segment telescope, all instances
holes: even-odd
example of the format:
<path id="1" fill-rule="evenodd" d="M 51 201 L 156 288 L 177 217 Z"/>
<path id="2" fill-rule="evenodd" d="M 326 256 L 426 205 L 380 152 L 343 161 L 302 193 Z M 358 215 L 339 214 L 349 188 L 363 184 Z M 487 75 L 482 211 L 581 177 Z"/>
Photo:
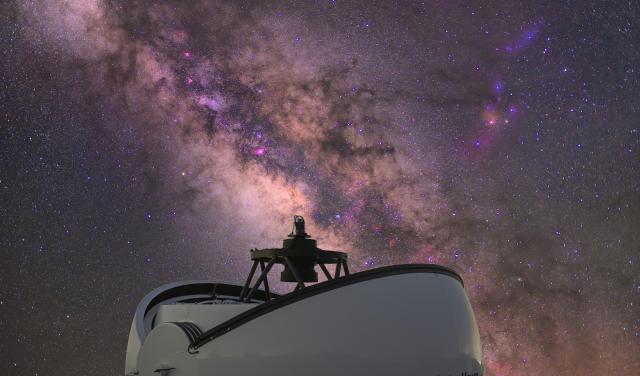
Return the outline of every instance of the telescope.
<path id="1" fill-rule="evenodd" d="M 251 375 L 270 376 L 305 375 L 375 376 L 402 375 L 439 376 L 481 376 L 483 372 L 480 337 L 472 309 L 459 274 L 448 268 L 432 264 L 412 264 L 387 266 L 355 273 L 350 272 L 347 253 L 317 248 L 317 242 L 306 233 L 304 217 L 295 216 L 292 230 L 280 248 L 250 250 L 251 268 L 243 284 L 229 284 L 206 280 L 175 282 L 156 288 L 142 299 L 135 312 L 128 340 L 125 364 L 125 376 L 228 376 Z M 279 281 L 295 285 L 290 293 L 279 294 L 270 289 L 268 277 L 276 264 L 283 266 Z M 318 268 L 325 278 L 318 283 Z"/>

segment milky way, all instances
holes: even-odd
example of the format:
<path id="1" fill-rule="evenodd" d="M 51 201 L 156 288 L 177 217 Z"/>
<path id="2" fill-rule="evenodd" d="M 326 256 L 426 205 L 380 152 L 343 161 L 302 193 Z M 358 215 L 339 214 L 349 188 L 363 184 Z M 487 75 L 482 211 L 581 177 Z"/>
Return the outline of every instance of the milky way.
<path id="1" fill-rule="evenodd" d="M 209 278 L 238 284 L 249 270 L 248 249 L 276 246 L 289 230 L 293 214 L 303 214 L 322 248 L 347 251 L 354 271 L 401 263 L 436 263 L 451 267 L 462 274 L 480 326 L 486 375 L 636 374 L 640 368 L 640 64 L 640 4 L 622 2 L 546 4 L 507 2 L 375 2 L 316 1 L 300 2 L 69 1 L 9 2 L 1 5 L 2 67 L 0 174 L 3 261 L 0 268 L 0 367 L 11 375 L 109 375 L 122 371 L 128 330 L 137 301 L 153 287 L 176 280 Z"/>

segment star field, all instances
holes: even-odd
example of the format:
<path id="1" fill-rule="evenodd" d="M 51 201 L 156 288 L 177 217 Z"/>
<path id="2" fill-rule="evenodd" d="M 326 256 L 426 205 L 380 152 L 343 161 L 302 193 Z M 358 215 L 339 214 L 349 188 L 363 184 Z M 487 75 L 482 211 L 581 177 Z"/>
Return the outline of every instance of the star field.
<path id="1" fill-rule="evenodd" d="M 0 198 L 0 252 L 0 366 L 7 375 L 110 375 L 122 372 L 129 328 L 137 302 L 156 286 L 177 280 L 210 279 L 239 284 L 250 268 L 248 249 L 277 246 L 289 230 L 293 214 L 305 215 L 309 230 L 322 248 L 349 251 L 351 269 L 357 271 L 397 263 L 438 263 L 461 273 L 482 335 L 485 376 L 536 375 L 636 374 L 640 368 L 640 34 L 640 4 L 633 2 L 513 2 L 307 1 L 303 2 L 159 1 L 53 1 L 11 1 L 0 4 Z"/>

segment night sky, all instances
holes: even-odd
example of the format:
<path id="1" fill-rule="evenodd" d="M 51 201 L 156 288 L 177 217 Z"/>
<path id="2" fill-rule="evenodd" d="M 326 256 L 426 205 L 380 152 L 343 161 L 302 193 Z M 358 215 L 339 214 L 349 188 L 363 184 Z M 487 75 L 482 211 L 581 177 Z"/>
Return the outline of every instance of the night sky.
<path id="1" fill-rule="evenodd" d="M 0 368 L 3 375 L 122 375 L 128 332 L 137 302 L 151 289 L 175 280 L 206 279 L 241 284 L 249 270 L 249 248 L 277 246 L 290 229 L 293 214 L 305 215 L 309 231 L 323 248 L 348 251 L 353 271 L 400 263 L 438 263 L 455 269 L 463 276 L 482 334 L 485 375 L 638 375 L 640 366 L 640 5 L 637 1 L 468 2 L 438 1 L 326 1 L 264 2 L 67 0 L 63 1 L 3 1 L 0 7 L 0 226 Z"/>

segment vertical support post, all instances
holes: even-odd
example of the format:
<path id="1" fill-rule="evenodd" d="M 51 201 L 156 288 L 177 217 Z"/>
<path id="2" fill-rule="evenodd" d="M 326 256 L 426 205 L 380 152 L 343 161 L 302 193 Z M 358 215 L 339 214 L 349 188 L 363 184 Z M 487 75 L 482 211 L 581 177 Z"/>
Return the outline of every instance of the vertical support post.
<path id="1" fill-rule="evenodd" d="M 349 267 L 348 269 L 348 264 L 346 259 L 344 259 L 342 260 L 344 271 L 345 276 L 349 276 L 350 274 Z"/>
<path id="2" fill-rule="evenodd" d="M 336 262 L 335 276 L 334 278 L 336 279 L 340 277 L 340 273 L 342 264 L 339 259 L 337 263 Z"/>
<path id="3" fill-rule="evenodd" d="M 218 285 L 216 282 L 213 286 L 213 288 L 211 294 L 211 298 L 215 300 L 217 297 L 216 292 Z"/>

